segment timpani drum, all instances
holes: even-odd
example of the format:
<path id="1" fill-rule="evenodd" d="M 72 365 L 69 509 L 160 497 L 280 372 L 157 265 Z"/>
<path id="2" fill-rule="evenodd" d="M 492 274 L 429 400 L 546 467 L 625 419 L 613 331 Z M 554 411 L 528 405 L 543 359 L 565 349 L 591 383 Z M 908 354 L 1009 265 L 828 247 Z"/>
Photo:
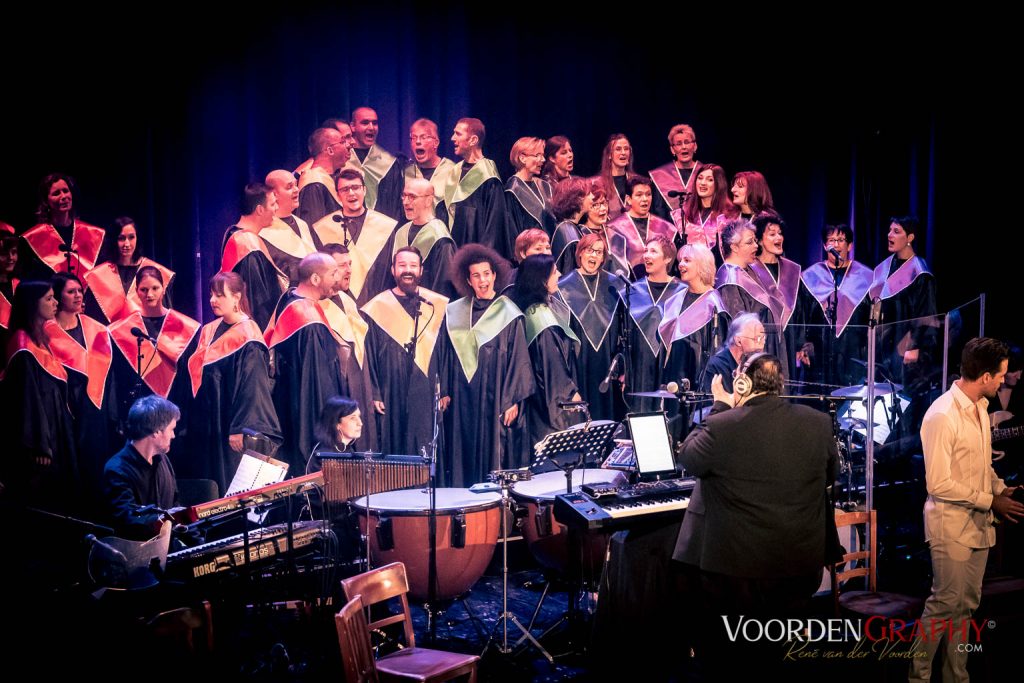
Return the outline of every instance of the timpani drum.
<path id="1" fill-rule="evenodd" d="M 500 530 L 500 495 L 496 493 L 472 493 L 468 489 L 438 488 L 436 492 L 437 529 L 437 598 L 442 600 L 456 597 L 468 591 L 482 576 L 494 553 Z M 359 517 L 360 530 L 369 538 L 373 566 L 379 566 L 398 561 L 405 563 L 412 598 L 426 600 L 429 595 L 429 492 L 418 488 L 377 493 L 369 497 L 369 530 L 367 534 L 367 497 L 360 497 L 352 503 Z"/>
<path id="2" fill-rule="evenodd" d="M 554 520 L 553 505 L 556 495 L 566 493 L 566 477 L 562 471 L 553 471 L 533 476 L 531 480 L 518 482 L 510 493 L 519 506 L 526 508 L 527 513 L 523 520 L 523 534 L 535 559 L 543 566 L 564 574 L 568 566 L 568 545 L 567 527 Z M 579 491 L 582 484 L 605 486 L 620 486 L 628 483 L 627 475 L 620 471 L 604 469 L 575 469 L 572 474 L 572 491 Z M 603 563 L 607 540 L 602 534 L 592 534 L 586 538 L 582 564 L 585 579 L 596 579 Z"/>

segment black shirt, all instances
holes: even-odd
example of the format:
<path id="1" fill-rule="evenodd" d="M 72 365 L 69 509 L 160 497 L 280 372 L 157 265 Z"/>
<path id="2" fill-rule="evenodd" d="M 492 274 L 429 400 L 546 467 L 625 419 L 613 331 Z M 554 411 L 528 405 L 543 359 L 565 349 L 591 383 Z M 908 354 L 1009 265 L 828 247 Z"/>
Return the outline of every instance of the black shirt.
<path id="1" fill-rule="evenodd" d="M 151 465 L 128 441 L 123 448 L 106 463 L 103 475 L 103 489 L 109 515 L 117 534 L 136 540 L 147 540 L 156 534 L 160 513 L 152 510 L 139 514 L 141 509 L 149 505 L 165 510 L 175 507 L 179 501 L 174 470 L 167 455 L 156 454 Z"/>

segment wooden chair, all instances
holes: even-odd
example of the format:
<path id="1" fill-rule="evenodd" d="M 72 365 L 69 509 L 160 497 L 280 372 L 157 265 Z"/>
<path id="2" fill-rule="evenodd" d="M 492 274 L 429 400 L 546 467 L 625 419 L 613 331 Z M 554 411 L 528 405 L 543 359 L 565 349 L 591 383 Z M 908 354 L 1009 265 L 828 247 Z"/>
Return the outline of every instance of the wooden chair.
<path id="1" fill-rule="evenodd" d="M 159 613 L 146 622 L 146 627 L 151 636 L 166 650 L 185 655 L 208 655 L 213 652 L 214 642 L 211 605 L 208 601 L 204 601 L 195 607 L 183 607 Z"/>
<path id="2" fill-rule="evenodd" d="M 468 683 L 475 683 L 478 656 L 461 654 L 416 647 L 407 593 L 409 589 L 404 563 L 396 562 L 344 580 L 342 586 L 347 600 L 360 597 L 364 606 L 369 607 L 398 598 L 401 605 L 401 611 L 366 624 L 368 644 L 370 631 L 398 623 L 402 623 L 405 648 L 376 660 L 376 669 L 382 680 L 434 682 L 446 681 L 468 675 Z"/>
<path id="3" fill-rule="evenodd" d="M 362 601 L 358 595 L 350 600 L 335 617 L 335 622 L 341 654 L 345 683 L 376 683 L 379 679 L 374 660 L 367 622 Z"/>
<path id="4" fill-rule="evenodd" d="M 868 535 L 868 548 L 844 554 L 843 558 L 832 570 L 832 592 L 834 607 L 837 616 L 844 612 L 865 616 L 879 615 L 884 617 L 911 620 L 919 617 L 923 609 L 923 600 L 910 596 L 894 593 L 878 591 L 876 570 L 877 552 L 877 535 L 876 510 L 864 512 L 835 512 L 835 522 L 842 541 L 843 535 L 842 530 L 863 525 Z M 844 582 L 858 577 L 865 578 L 866 590 L 842 591 L 840 587 Z M 850 562 L 855 563 L 851 568 L 847 568 Z"/>

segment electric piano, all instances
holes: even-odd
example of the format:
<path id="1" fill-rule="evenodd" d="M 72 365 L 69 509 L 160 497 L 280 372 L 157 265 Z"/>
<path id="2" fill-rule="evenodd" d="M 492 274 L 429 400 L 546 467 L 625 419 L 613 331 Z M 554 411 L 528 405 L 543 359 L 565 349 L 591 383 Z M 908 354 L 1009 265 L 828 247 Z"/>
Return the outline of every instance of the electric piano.
<path id="1" fill-rule="evenodd" d="M 557 521 L 577 531 L 590 532 L 601 532 L 616 531 L 643 522 L 662 519 L 681 518 L 688 504 L 695 482 L 692 477 L 639 484 L 629 487 L 599 492 L 593 496 L 583 491 L 555 496 L 554 516 Z"/>

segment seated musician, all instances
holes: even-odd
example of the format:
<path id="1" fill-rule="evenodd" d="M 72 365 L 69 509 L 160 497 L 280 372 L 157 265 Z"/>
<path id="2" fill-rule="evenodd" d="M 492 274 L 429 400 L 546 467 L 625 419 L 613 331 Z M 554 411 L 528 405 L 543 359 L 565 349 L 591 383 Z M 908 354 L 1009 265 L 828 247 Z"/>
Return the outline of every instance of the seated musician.
<path id="1" fill-rule="evenodd" d="M 358 404 L 353 399 L 342 396 L 333 396 L 326 401 L 315 429 L 315 434 L 318 441 L 307 463 L 306 474 L 321 470 L 319 452 L 351 452 L 356 450 L 356 443 L 362 433 L 363 422 Z"/>
<path id="2" fill-rule="evenodd" d="M 126 423 L 127 442 L 124 447 L 107 462 L 103 475 L 103 497 L 110 520 L 117 536 L 137 540 L 146 540 L 157 534 L 163 521 L 170 518 L 168 512 L 178 505 L 177 481 L 168 453 L 180 412 L 174 403 L 154 394 L 140 398 L 130 407 Z"/>

